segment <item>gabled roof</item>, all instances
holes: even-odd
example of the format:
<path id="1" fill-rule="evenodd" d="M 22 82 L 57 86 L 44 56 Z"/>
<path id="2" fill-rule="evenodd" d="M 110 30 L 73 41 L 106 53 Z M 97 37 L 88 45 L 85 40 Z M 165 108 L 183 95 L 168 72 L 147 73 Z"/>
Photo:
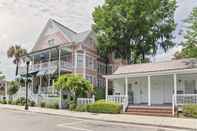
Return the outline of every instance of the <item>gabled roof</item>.
<path id="1" fill-rule="evenodd" d="M 134 74 L 141 73 L 156 72 L 172 70 L 177 70 L 186 69 L 197 68 L 197 59 L 191 58 L 193 59 L 188 59 L 174 60 L 161 62 L 155 63 L 140 64 L 126 65 L 120 66 L 113 74 L 117 75 L 118 74 Z"/>
<path id="2" fill-rule="evenodd" d="M 86 38 L 88 38 L 91 33 L 92 32 L 88 30 L 88 31 L 78 33 L 67 27 L 60 23 L 55 20 L 51 19 L 49 19 L 45 27 L 39 37 L 37 41 L 32 50 L 32 52 L 34 52 L 40 50 L 40 46 L 41 46 L 39 42 L 41 41 L 39 40 L 42 40 L 43 35 L 47 29 L 48 27 L 49 29 L 50 24 L 54 24 L 56 28 L 58 28 L 65 36 L 67 38 L 72 42 L 75 42 L 73 43 L 77 44 L 86 40 Z M 65 44 L 63 43 L 58 43 L 61 44 Z"/>

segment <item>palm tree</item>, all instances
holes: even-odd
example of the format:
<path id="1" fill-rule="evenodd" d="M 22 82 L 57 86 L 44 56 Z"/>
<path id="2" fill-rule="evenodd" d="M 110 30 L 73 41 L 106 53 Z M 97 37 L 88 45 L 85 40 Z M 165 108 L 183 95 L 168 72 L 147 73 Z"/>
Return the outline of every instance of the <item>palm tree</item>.
<path id="1" fill-rule="evenodd" d="M 21 64 L 22 58 L 21 56 L 22 56 L 26 54 L 27 54 L 27 50 L 22 48 L 20 47 L 22 46 L 16 45 L 15 46 L 11 46 L 7 51 L 7 54 L 8 58 L 13 58 L 13 63 L 16 64 L 16 77 L 18 74 L 18 69 L 20 62 Z"/>

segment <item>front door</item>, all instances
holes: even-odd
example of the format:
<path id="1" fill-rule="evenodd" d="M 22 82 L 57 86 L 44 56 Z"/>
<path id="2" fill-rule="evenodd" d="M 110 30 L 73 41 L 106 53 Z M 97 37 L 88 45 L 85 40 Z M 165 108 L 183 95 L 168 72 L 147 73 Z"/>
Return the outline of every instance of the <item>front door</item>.
<path id="1" fill-rule="evenodd" d="M 163 89 L 162 91 L 163 87 L 163 82 L 161 80 L 157 80 L 156 82 L 156 80 L 152 82 L 151 91 L 151 103 L 154 104 L 163 104 Z"/>
<path id="2" fill-rule="evenodd" d="M 128 100 L 129 104 L 134 104 L 133 94 L 133 90 L 132 87 L 133 89 L 131 82 L 128 86 Z"/>
<path id="3" fill-rule="evenodd" d="M 133 104 L 140 104 L 141 103 L 140 90 L 141 90 L 139 86 L 138 85 L 138 81 L 133 81 L 129 84 L 128 89 L 128 94 L 130 102 L 128 103 Z"/>

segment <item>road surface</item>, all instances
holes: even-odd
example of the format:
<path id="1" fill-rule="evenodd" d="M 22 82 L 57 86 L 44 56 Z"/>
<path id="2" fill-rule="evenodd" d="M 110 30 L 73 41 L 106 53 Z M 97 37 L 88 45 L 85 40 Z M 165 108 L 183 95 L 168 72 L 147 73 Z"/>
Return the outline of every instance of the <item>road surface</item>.
<path id="1" fill-rule="evenodd" d="M 27 112 L 10 110 L 4 109 L 0 109 L 0 131 L 187 131 L 185 130 L 176 129 L 172 129 L 157 127 L 138 125 L 128 124 L 118 123 L 106 122 L 93 120 L 85 119 L 80 119 L 76 118 L 50 115 L 44 114 Z"/>

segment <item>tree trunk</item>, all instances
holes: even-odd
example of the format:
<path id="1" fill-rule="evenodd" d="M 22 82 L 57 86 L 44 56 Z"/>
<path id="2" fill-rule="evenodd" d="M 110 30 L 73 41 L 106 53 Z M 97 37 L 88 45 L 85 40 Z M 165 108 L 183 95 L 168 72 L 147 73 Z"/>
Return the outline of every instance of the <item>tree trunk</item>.
<path id="1" fill-rule="evenodd" d="M 15 74 L 17 77 L 18 73 L 18 67 L 19 65 L 17 61 L 16 66 L 16 74 Z"/>

